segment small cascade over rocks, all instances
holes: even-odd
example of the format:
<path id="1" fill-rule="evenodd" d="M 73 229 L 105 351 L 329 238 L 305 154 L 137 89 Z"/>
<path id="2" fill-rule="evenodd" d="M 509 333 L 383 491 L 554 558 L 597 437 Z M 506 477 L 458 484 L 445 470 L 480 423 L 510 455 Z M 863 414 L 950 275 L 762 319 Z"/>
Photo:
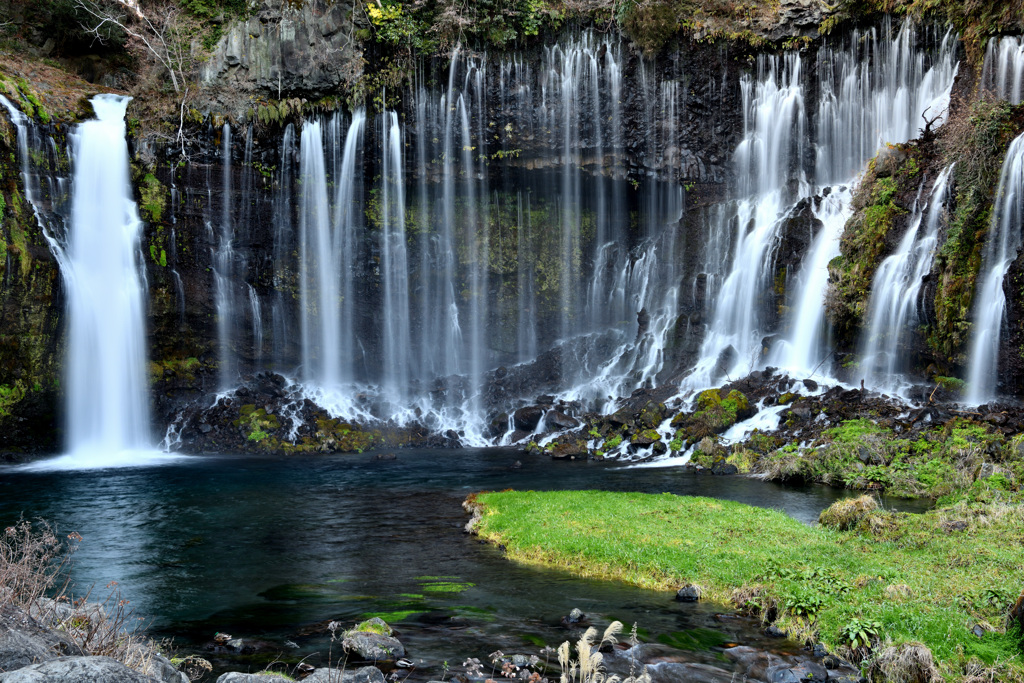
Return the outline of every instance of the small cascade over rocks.
<path id="1" fill-rule="evenodd" d="M 990 92 L 1000 99 L 1006 100 L 1013 104 L 1019 104 L 1024 96 L 1024 36 L 1005 36 L 997 39 L 990 39 L 986 48 L 981 84 L 981 90 Z"/>
<path id="2" fill-rule="evenodd" d="M 970 405 L 979 405 L 995 397 L 998 392 L 998 356 L 1006 303 L 1003 281 L 1022 244 L 1022 226 L 1024 222 L 1024 135 L 1020 135 L 1010 144 L 1001 171 L 989 233 L 982 256 L 982 278 L 977 287 L 975 295 L 975 309 L 965 401 Z"/>
<path id="3" fill-rule="evenodd" d="M 895 252 L 882 261 L 875 273 L 868 310 L 870 320 L 861 356 L 865 385 L 894 392 L 899 390 L 908 359 L 904 349 L 907 341 L 921 320 L 921 290 L 925 277 L 931 272 L 952 171 L 954 167 L 950 165 L 943 169 L 933 183 L 925 207 L 920 196 L 915 205 L 908 230 L 901 240 Z"/>

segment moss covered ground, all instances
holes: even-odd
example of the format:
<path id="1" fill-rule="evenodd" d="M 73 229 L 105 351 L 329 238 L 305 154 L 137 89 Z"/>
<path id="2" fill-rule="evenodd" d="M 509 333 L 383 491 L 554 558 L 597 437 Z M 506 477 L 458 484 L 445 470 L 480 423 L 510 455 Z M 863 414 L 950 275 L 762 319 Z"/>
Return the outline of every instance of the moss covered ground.
<path id="1" fill-rule="evenodd" d="M 876 509 L 872 503 L 855 510 L 831 510 L 848 530 L 802 524 L 780 512 L 709 498 L 590 491 L 510 492 L 478 494 L 472 502 L 484 511 L 477 528 L 481 538 L 505 546 L 510 560 L 562 568 L 580 575 L 621 580 L 647 588 L 673 590 L 687 584 L 699 585 L 705 597 L 757 613 L 802 640 L 815 641 L 870 668 L 873 656 L 892 644 L 922 643 L 932 650 L 943 679 L 964 680 L 967 671 L 986 672 L 984 680 L 1022 680 L 1020 635 L 1006 628 L 1008 608 L 1024 587 L 1024 508 L 1009 496 L 980 500 L 967 497 L 923 514 L 914 515 Z"/>

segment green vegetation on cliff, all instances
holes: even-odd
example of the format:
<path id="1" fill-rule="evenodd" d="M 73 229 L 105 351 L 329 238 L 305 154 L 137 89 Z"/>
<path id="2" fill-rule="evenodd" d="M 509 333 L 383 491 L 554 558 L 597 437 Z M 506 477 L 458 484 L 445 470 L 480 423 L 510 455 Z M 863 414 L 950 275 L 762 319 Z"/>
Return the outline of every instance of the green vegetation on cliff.
<path id="1" fill-rule="evenodd" d="M 677 496 L 585 491 L 581 492 L 508 492 L 479 494 L 470 502 L 483 508 L 477 532 L 490 542 L 504 545 L 511 560 L 562 568 L 577 574 L 619 580 L 654 589 L 673 590 L 687 584 L 697 584 L 707 598 L 742 608 L 777 624 L 798 640 L 816 641 L 871 668 L 884 669 L 886 648 L 923 642 L 934 654 L 942 678 L 961 681 L 968 666 L 1003 682 L 1024 680 L 1018 636 L 1007 630 L 1007 610 L 1024 586 L 1024 556 L 1019 543 L 1024 534 L 1024 513 L 1019 505 L 965 501 L 920 515 L 878 510 L 874 504 L 840 505 L 823 518 L 848 531 L 806 526 L 781 513 L 721 500 Z"/>
<path id="2" fill-rule="evenodd" d="M 935 267 L 938 277 L 935 293 L 935 324 L 929 329 L 928 344 L 940 358 L 961 362 L 970 330 L 970 317 L 976 279 L 981 266 L 981 252 L 985 236 L 990 226 L 993 200 L 1006 150 L 1010 142 L 1024 127 L 1024 107 L 1013 107 L 1005 102 L 983 101 L 977 102 L 947 123 L 939 140 L 943 151 L 944 163 L 956 163 L 953 173 L 955 193 L 954 207 L 944 241 L 937 254 Z"/>

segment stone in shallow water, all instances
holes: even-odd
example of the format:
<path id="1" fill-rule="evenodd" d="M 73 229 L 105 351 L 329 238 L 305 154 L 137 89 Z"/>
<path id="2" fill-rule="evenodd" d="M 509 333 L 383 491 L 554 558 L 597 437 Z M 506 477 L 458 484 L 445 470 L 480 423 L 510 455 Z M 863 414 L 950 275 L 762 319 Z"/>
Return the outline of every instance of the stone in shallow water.
<path id="1" fill-rule="evenodd" d="M 401 643 L 395 638 L 381 634 L 366 632 L 356 632 L 345 637 L 342 644 L 345 651 L 353 654 L 362 661 L 392 661 L 405 655 L 405 650 Z"/>
<path id="2" fill-rule="evenodd" d="M 686 602 L 695 602 L 699 600 L 701 596 L 700 588 L 694 585 L 690 584 L 681 588 L 677 591 L 676 598 L 677 601 Z"/>

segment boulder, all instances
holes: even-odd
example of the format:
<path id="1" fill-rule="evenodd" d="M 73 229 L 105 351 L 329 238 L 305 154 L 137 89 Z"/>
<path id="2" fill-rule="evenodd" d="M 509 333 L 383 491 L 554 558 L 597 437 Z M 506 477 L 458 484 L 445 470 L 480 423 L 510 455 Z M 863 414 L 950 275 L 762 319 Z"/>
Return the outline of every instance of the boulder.
<path id="1" fill-rule="evenodd" d="M 63 655 L 84 655 L 83 651 L 67 637 L 59 632 L 45 628 L 27 613 L 11 604 L 7 603 L 0 605 L 0 672 L 12 671 L 27 666 L 56 658 Z"/>
<path id="2" fill-rule="evenodd" d="M 394 637 L 377 633 L 363 631 L 351 633 L 345 636 L 342 643 L 343 649 L 354 656 L 360 661 L 393 661 L 405 655 L 405 650 L 401 643 Z"/>
<path id="3" fill-rule="evenodd" d="M 385 676 L 377 667 L 367 666 L 352 671 L 326 668 L 317 668 L 307 677 L 302 679 L 304 683 L 385 683 Z"/>
<path id="4" fill-rule="evenodd" d="M 652 683 L 733 683 L 736 679 L 732 672 L 710 665 L 698 663 L 664 662 L 659 662 L 646 666 Z"/>
<path id="5" fill-rule="evenodd" d="M 34 664 L 0 675 L 0 683 L 94 683 L 98 681 L 105 683 L 158 683 L 158 679 L 140 673 L 109 657 L 97 657 L 74 656 L 61 657 L 44 662 Z M 272 683 L 264 679 L 259 683 Z"/>
<path id="6" fill-rule="evenodd" d="M 578 420 L 559 411 L 555 410 L 548 413 L 545 423 L 550 426 L 562 430 L 578 428 L 581 424 Z"/>
<path id="7" fill-rule="evenodd" d="M 681 602 L 696 602 L 700 600 L 701 594 L 701 590 L 699 587 L 692 584 L 688 584 L 678 590 L 675 599 Z"/>
<path id="8" fill-rule="evenodd" d="M 532 433 L 537 427 L 544 414 L 545 410 L 539 406 L 528 406 L 517 410 L 513 413 L 513 419 L 516 430 Z"/>
<path id="9" fill-rule="evenodd" d="M 293 679 L 267 673 L 251 673 L 229 672 L 218 677 L 216 683 L 290 683 Z"/>

